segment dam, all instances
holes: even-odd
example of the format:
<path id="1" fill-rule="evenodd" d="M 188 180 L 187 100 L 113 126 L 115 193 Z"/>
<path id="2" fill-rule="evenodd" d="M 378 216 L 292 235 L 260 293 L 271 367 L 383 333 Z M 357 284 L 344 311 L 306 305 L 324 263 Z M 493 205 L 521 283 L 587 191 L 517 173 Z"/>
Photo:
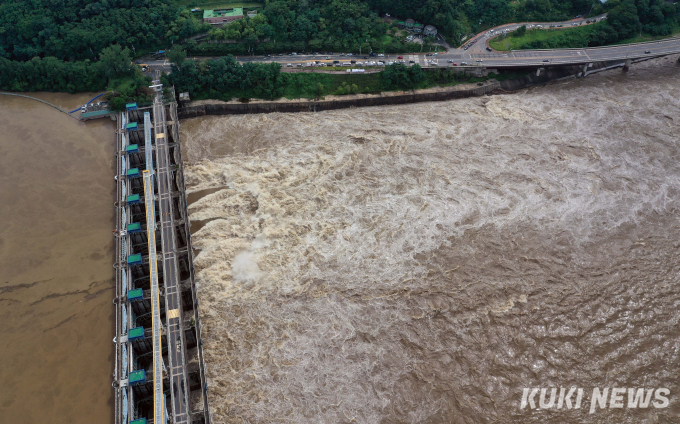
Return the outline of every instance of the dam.
<path id="1" fill-rule="evenodd" d="M 187 215 L 176 103 L 172 90 L 164 90 L 157 76 L 152 87 L 156 92 L 152 106 L 138 107 L 136 103 L 128 104 L 125 111 L 118 114 L 116 129 L 116 226 L 114 230 L 116 249 L 115 257 L 116 295 L 114 301 L 116 308 L 115 366 L 113 376 L 116 424 L 145 423 L 210 424 L 201 334 L 201 322 L 199 317 L 188 219 Z"/>

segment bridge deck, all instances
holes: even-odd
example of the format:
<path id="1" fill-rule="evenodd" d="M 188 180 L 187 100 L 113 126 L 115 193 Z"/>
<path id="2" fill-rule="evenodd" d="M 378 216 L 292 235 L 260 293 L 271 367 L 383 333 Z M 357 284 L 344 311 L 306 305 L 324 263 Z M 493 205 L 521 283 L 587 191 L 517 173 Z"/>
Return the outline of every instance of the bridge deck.
<path id="1" fill-rule="evenodd" d="M 166 132 L 165 108 L 163 104 L 162 92 L 158 91 L 153 105 L 154 127 L 156 139 L 158 198 L 159 202 L 164 275 L 169 368 L 169 375 L 172 387 L 171 396 L 173 423 L 178 424 L 189 424 L 187 379 L 184 360 L 185 356 L 183 337 L 183 324 L 180 318 L 181 301 L 180 296 L 175 234 L 172 209 L 172 180 L 169 166 L 170 160 Z"/>

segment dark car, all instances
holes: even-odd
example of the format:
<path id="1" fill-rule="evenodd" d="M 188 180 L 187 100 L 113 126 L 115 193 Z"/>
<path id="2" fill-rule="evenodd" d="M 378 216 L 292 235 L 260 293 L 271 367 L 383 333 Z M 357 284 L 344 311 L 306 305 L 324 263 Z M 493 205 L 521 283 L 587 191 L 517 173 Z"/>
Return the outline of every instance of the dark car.
<path id="1" fill-rule="evenodd" d="M 338 60 L 334 60 L 333 63 L 334 64 L 339 64 L 340 62 Z"/>
<path id="2" fill-rule="evenodd" d="M 489 47 L 486 47 L 486 50 L 490 52 L 493 50 Z"/>
<path id="3" fill-rule="evenodd" d="M 550 62 L 549 59 L 544 59 L 543 62 Z"/>
<path id="4" fill-rule="evenodd" d="M 377 55 L 375 53 L 371 53 L 370 52 L 369 56 L 373 57 Z"/>
<path id="5" fill-rule="evenodd" d="M 410 64 L 413 64 L 416 63 L 412 60 L 409 61 Z"/>
<path id="6" fill-rule="evenodd" d="M 648 50 L 643 53 L 647 54 L 650 54 L 652 52 Z"/>
<path id="7" fill-rule="evenodd" d="M 356 62 L 356 60 L 351 60 L 350 62 L 351 64 L 355 64 Z"/>

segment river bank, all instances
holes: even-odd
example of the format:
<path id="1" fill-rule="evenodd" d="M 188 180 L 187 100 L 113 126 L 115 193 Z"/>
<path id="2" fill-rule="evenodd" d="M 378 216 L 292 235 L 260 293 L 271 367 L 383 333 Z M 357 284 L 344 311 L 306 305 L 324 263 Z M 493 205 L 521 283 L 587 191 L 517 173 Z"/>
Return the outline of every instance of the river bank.
<path id="1" fill-rule="evenodd" d="M 544 69 L 537 75 L 533 73 L 522 74 L 510 79 L 494 79 L 492 69 L 485 72 L 488 79 L 475 83 L 467 83 L 450 86 L 441 86 L 405 91 L 386 91 L 377 93 L 334 96 L 326 96 L 321 99 L 287 99 L 269 100 L 255 99 L 223 101 L 217 100 L 200 100 L 191 102 L 178 109 L 178 114 L 181 119 L 207 115 L 243 114 L 282 112 L 317 112 L 328 110 L 362 107 L 417 103 L 435 101 L 441 101 L 501 93 L 520 89 L 578 75 L 583 69 L 577 66 L 563 66 Z M 589 70 L 594 71 L 622 63 L 622 61 L 595 63 Z"/>

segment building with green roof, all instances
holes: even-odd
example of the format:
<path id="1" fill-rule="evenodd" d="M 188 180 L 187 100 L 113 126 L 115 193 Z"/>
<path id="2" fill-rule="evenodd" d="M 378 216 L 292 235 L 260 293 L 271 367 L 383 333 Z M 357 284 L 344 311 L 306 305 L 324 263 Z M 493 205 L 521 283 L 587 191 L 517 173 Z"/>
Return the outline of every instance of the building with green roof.
<path id="1" fill-rule="evenodd" d="M 242 19 L 244 16 L 242 7 L 236 7 L 232 8 L 208 9 L 204 10 L 203 16 L 204 22 L 214 25 L 218 25 L 231 22 L 235 20 Z"/>

